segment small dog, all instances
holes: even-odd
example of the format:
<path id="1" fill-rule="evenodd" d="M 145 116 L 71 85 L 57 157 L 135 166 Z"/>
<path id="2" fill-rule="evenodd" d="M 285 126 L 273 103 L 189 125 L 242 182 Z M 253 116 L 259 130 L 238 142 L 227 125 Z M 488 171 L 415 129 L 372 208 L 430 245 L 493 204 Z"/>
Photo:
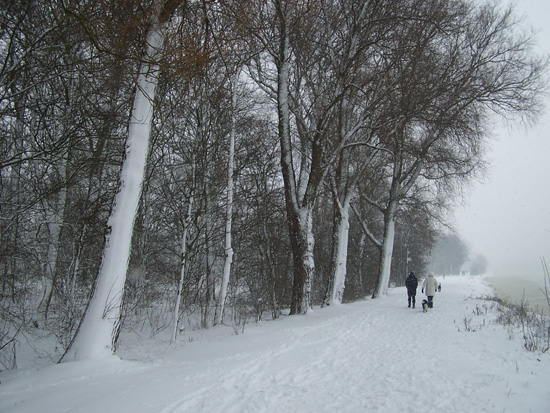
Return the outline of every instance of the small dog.
<path id="1" fill-rule="evenodd" d="M 422 302 L 422 308 L 424 313 L 428 311 L 428 301 L 424 299 Z"/>

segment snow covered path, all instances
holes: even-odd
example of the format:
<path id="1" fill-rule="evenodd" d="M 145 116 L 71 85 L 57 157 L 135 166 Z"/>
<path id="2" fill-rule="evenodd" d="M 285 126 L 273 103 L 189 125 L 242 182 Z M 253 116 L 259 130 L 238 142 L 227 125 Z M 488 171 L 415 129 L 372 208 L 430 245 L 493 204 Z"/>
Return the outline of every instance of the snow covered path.
<path id="1" fill-rule="evenodd" d="M 389 296 L 380 299 L 316 310 L 306 316 L 294 316 L 247 327 L 244 334 L 234 335 L 223 327 L 202 331 L 193 341 L 171 346 L 161 342 L 127 343 L 119 356 L 137 361 L 110 360 L 100 363 L 77 362 L 0 374 L 0 412 L 161 412 L 165 413 L 210 412 L 420 412 L 428 409 L 443 412 L 550 412 L 550 356 L 525 352 L 519 331 L 510 340 L 510 333 L 491 322 L 493 316 L 483 308 L 492 304 L 477 298 L 493 293 L 478 277 L 447 277 L 443 282 L 443 292 L 436 295 L 434 309 L 425 314 L 419 309 L 407 309 L 405 288 L 390 289 Z"/>

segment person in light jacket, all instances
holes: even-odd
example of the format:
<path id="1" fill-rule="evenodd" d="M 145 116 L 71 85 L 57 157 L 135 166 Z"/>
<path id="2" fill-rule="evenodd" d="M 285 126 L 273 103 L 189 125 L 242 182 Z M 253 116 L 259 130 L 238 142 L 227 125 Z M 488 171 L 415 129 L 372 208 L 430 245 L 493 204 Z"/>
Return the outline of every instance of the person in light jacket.
<path id="1" fill-rule="evenodd" d="M 424 281 L 422 288 L 422 293 L 426 292 L 425 293 L 427 296 L 428 302 L 428 306 L 429 308 L 433 308 L 433 295 L 434 297 L 436 291 L 439 284 L 433 272 L 430 272 L 427 277 Z"/>

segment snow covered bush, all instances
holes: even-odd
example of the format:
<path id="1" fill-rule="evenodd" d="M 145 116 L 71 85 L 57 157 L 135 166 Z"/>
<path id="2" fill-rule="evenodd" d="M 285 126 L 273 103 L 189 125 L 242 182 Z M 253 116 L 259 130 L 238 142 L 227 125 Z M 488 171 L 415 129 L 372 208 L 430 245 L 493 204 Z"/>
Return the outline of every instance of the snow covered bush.
<path id="1" fill-rule="evenodd" d="M 497 297 L 487 297 L 486 299 L 497 304 L 495 308 L 496 314 L 495 323 L 507 328 L 511 337 L 513 337 L 513 331 L 520 331 L 524 340 L 524 346 L 526 350 L 533 352 L 539 351 L 543 353 L 547 352 L 550 347 L 550 318 L 543 313 L 542 309 L 537 308 L 531 309 L 527 300 L 523 300 L 518 304 L 514 304 Z"/>

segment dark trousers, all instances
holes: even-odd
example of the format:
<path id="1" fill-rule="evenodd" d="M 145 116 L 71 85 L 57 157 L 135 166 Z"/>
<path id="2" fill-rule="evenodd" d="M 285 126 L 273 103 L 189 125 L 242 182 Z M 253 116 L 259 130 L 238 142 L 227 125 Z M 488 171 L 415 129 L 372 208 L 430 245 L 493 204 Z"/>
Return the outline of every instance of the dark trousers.
<path id="1" fill-rule="evenodd" d="M 408 304 L 409 308 L 411 305 L 411 299 L 412 301 L 413 308 L 415 307 L 416 297 L 415 299 L 416 293 L 417 292 L 408 292 Z"/>
<path id="2" fill-rule="evenodd" d="M 428 300 L 428 306 L 429 308 L 433 308 L 433 296 L 427 296 Z"/>

